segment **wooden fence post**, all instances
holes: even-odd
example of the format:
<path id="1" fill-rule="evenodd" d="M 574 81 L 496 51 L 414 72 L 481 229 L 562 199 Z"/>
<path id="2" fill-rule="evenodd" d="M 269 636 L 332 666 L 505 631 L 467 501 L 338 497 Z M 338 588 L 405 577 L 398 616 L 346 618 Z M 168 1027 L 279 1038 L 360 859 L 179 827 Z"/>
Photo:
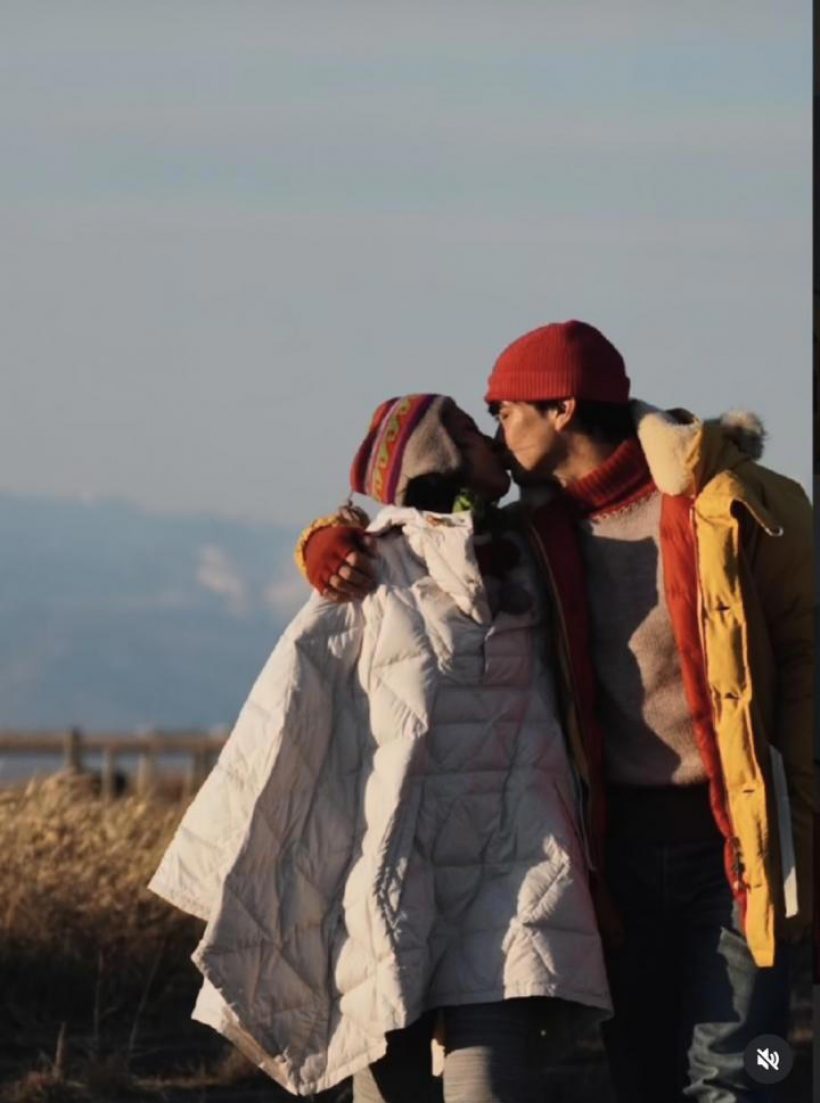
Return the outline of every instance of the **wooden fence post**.
<path id="1" fill-rule="evenodd" d="M 64 742 L 64 768 L 67 772 L 74 773 L 78 773 L 82 772 L 82 733 L 80 728 L 73 728 L 65 733 Z"/>
<path id="2" fill-rule="evenodd" d="M 195 756 L 192 752 L 188 757 L 183 776 L 182 795 L 187 798 L 193 796 L 197 791 L 196 762 Z"/>
<path id="3" fill-rule="evenodd" d="M 101 794 L 104 798 L 109 799 L 115 795 L 116 753 L 113 747 L 107 745 L 102 752 L 101 775 Z"/>
<path id="4" fill-rule="evenodd" d="M 195 792 L 201 786 L 207 775 L 208 770 L 207 751 L 199 750 L 194 753 L 193 760 L 193 787 Z"/>
<path id="5" fill-rule="evenodd" d="M 136 785 L 137 794 L 143 795 L 147 793 L 153 785 L 155 774 L 155 754 L 153 748 L 145 748 L 139 752 Z"/>

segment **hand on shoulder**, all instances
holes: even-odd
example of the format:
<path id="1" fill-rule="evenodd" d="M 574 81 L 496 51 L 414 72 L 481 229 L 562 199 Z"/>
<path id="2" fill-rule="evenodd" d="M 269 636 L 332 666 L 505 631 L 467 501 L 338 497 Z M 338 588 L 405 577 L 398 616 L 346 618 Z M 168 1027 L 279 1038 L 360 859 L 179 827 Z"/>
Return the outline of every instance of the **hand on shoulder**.
<path id="1" fill-rule="evenodd" d="M 310 531 L 300 549 L 304 567 L 303 572 L 312 586 L 326 599 L 339 602 L 361 599 L 375 588 L 377 581 L 377 561 L 376 540 L 360 526 L 336 523 L 330 523 Z"/>

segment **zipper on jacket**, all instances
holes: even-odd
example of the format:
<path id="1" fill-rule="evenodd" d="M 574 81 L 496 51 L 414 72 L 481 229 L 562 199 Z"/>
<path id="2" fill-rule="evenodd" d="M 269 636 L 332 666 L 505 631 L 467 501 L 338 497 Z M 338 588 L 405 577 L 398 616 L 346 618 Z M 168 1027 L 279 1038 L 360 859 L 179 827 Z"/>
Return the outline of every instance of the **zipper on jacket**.
<path id="1" fill-rule="evenodd" d="M 711 695 L 707 664 L 705 639 L 703 630 L 704 606 L 700 577 L 700 565 L 695 518 L 695 503 L 693 498 L 689 510 L 689 515 L 695 566 L 698 630 L 701 659 L 706 689 Z M 729 841 L 732 853 L 732 889 L 737 892 L 745 888 L 742 878 L 744 868 L 740 850 L 739 840 L 735 834 L 724 781 L 724 812 L 732 832 Z"/>

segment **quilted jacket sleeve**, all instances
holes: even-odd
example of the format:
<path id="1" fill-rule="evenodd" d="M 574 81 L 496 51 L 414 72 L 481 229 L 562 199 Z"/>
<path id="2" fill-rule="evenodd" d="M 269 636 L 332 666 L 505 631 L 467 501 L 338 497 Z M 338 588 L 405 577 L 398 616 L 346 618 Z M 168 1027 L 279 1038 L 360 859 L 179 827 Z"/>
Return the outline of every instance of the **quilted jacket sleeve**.
<path id="1" fill-rule="evenodd" d="M 355 665 L 361 645 L 362 616 L 359 604 L 336 605 L 313 596 L 286 630 L 256 680 L 218 760 L 186 812 L 148 887 L 177 907 L 207 921 L 220 901 L 223 882 L 237 855 L 250 826 L 254 807 L 280 754 L 284 739 L 304 739 L 306 730 L 316 734 L 321 727 L 331 725 L 333 686 Z"/>

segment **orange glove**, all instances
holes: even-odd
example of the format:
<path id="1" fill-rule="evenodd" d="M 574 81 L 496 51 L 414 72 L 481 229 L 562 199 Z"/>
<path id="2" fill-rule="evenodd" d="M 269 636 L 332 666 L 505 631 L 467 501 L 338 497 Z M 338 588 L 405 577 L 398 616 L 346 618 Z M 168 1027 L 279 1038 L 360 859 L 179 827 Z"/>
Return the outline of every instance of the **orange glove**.
<path id="1" fill-rule="evenodd" d="M 362 528 L 345 525 L 329 525 L 314 532 L 309 538 L 303 549 L 303 553 L 307 578 L 311 585 L 322 594 L 327 589 L 332 576 L 339 574 L 341 568 L 346 565 L 348 555 L 354 552 L 367 552 Z"/>

